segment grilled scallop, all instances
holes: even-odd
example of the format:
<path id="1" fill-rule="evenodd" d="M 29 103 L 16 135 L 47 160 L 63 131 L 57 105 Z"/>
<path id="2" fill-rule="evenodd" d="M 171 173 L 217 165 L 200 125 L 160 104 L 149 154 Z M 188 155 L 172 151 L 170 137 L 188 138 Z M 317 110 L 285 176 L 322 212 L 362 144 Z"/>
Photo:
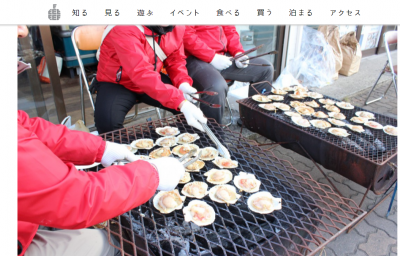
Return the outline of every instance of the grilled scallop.
<path id="1" fill-rule="evenodd" d="M 366 118 L 360 117 L 354 116 L 356 117 L 353 117 L 349 120 L 356 123 L 363 124 L 369 120 Z"/>
<path id="2" fill-rule="evenodd" d="M 249 193 L 253 193 L 259 191 L 259 188 L 261 184 L 261 182 L 255 178 L 254 174 L 253 174 L 242 172 L 240 172 L 239 175 L 234 177 L 234 182 L 235 186 L 239 189 L 239 192 L 244 191 Z"/>
<path id="3" fill-rule="evenodd" d="M 347 109 L 348 110 L 354 109 L 354 106 L 351 104 L 347 102 L 336 102 L 336 105 L 341 108 L 343 109 Z"/>
<path id="4" fill-rule="evenodd" d="M 290 104 L 290 106 L 294 107 L 292 108 L 301 107 L 306 107 L 307 105 L 305 103 L 297 101 L 291 101 Z"/>
<path id="5" fill-rule="evenodd" d="M 282 207 L 281 202 L 281 198 L 276 198 L 272 196 L 269 192 L 263 191 L 254 194 L 250 196 L 247 202 L 249 209 L 255 212 L 262 214 L 267 214 L 272 212 L 275 210 L 280 210 Z"/>
<path id="6" fill-rule="evenodd" d="M 279 95 L 268 95 L 267 97 L 272 100 L 275 101 L 283 101 L 284 97 Z"/>
<path id="7" fill-rule="evenodd" d="M 150 158 L 156 159 L 159 158 L 164 157 L 168 157 L 172 154 L 170 149 L 167 147 L 162 147 L 164 148 L 160 148 L 153 151 L 149 154 Z"/>
<path id="8" fill-rule="evenodd" d="M 328 111 L 333 112 L 339 113 L 340 111 L 341 110 L 337 107 L 333 105 L 324 105 L 323 107 L 328 110 Z"/>
<path id="9" fill-rule="evenodd" d="M 154 147 L 154 141 L 151 139 L 138 139 L 140 140 L 136 140 L 131 143 L 131 146 L 135 148 L 142 149 L 150 149 Z"/>
<path id="10" fill-rule="evenodd" d="M 336 119 L 330 118 L 328 118 L 328 121 L 332 124 L 336 126 L 337 126 L 341 127 L 346 125 L 347 124 L 342 121 Z"/>
<path id="11" fill-rule="evenodd" d="M 192 143 L 200 138 L 198 134 L 195 134 L 186 133 L 179 135 L 177 138 L 177 143 L 182 144 L 187 144 Z"/>
<path id="12" fill-rule="evenodd" d="M 334 105 L 336 102 L 330 99 L 319 99 L 319 101 L 321 104 L 330 105 Z"/>
<path id="13" fill-rule="evenodd" d="M 317 108 L 321 106 L 314 100 L 313 101 L 305 102 L 303 103 L 306 105 L 313 108 Z"/>
<path id="14" fill-rule="evenodd" d="M 364 123 L 364 125 L 374 129 L 383 129 L 383 126 L 380 124 L 376 122 L 372 121 L 368 121 Z"/>
<path id="15" fill-rule="evenodd" d="M 295 88 L 293 87 L 285 87 L 281 89 L 287 92 L 291 91 L 295 91 Z"/>
<path id="16" fill-rule="evenodd" d="M 230 185 L 218 185 L 213 187 L 212 187 L 209 192 L 209 197 L 214 201 L 220 203 L 226 203 L 229 207 L 229 204 L 235 204 L 237 201 L 241 196 L 240 195 L 236 193 L 236 190 L 234 186 Z"/>
<path id="17" fill-rule="evenodd" d="M 276 107 L 272 104 L 259 104 L 259 108 L 260 107 L 266 110 L 271 111 L 275 111 L 276 109 Z"/>
<path id="18" fill-rule="evenodd" d="M 191 179 L 190 173 L 189 172 L 185 172 L 184 176 L 179 182 L 179 184 L 184 184 L 188 183 Z"/>
<path id="19" fill-rule="evenodd" d="M 306 119 L 300 116 L 301 117 L 292 116 L 291 119 L 296 125 L 303 127 L 309 127 L 311 126 L 309 121 Z"/>
<path id="20" fill-rule="evenodd" d="M 375 118 L 374 114 L 366 111 L 357 111 L 355 114 L 356 116 L 368 119 L 375 119 Z"/>
<path id="21" fill-rule="evenodd" d="M 308 97 L 316 99 L 322 99 L 323 97 L 323 95 L 319 93 L 315 92 L 308 92 Z"/>
<path id="22" fill-rule="evenodd" d="M 196 156 L 199 152 L 199 147 L 197 145 L 193 144 L 185 144 L 183 145 L 179 145 L 173 148 L 172 153 L 180 157 L 181 157 L 186 154 L 190 152 L 191 150 L 196 149 Z"/>
<path id="23" fill-rule="evenodd" d="M 177 138 L 173 136 L 165 136 L 167 137 L 163 137 L 156 140 L 156 145 L 163 147 L 171 147 L 177 145 Z"/>
<path id="24" fill-rule="evenodd" d="M 189 172 L 199 172 L 201 168 L 202 169 L 205 165 L 205 162 L 201 161 L 202 160 L 198 160 L 196 161 L 185 168 L 186 171 Z M 187 158 L 189 159 L 185 159 L 182 163 L 183 164 L 193 159 L 191 158 Z"/>
<path id="25" fill-rule="evenodd" d="M 312 116 L 319 118 L 328 118 L 329 116 L 323 112 L 321 111 L 320 111 L 313 113 Z"/>
<path id="26" fill-rule="evenodd" d="M 288 104 L 280 103 L 272 103 L 275 107 L 283 111 L 287 111 L 290 110 L 290 106 L 286 105 Z"/>
<path id="27" fill-rule="evenodd" d="M 364 130 L 362 126 L 360 125 L 354 125 L 346 124 L 347 127 L 351 130 L 355 132 L 362 133 L 360 132 L 364 132 Z"/>
<path id="28" fill-rule="evenodd" d="M 328 115 L 333 118 L 340 120 L 345 120 L 346 118 L 346 116 L 344 114 L 340 113 L 333 112 L 329 112 Z"/>
<path id="29" fill-rule="evenodd" d="M 397 136 L 397 127 L 391 126 L 392 125 L 387 125 L 383 127 L 383 130 L 386 134 L 394 136 Z"/>
<path id="30" fill-rule="evenodd" d="M 218 157 L 211 163 L 213 163 L 219 167 L 220 168 L 237 168 L 238 166 L 238 162 L 233 160 L 228 159 L 220 157 Z"/>
<path id="31" fill-rule="evenodd" d="M 215 159 L 218 155 L 218 150 L 214 148 L 210 147 L 206 147 L 201 150 L 200 159 L 206 161 L 210 161 Z"/>
<path id="32" fill-rule="evenodd" d="M 265 103 L 273 101 L 271 100 L 265 95 L 256 94 L 258 95 L 254 95 L 253 94 L 252 99 L 258 102 Z"/>
<path id="33" fill-rule="evenodd" d="M 212 183 L 210 184 L 220 185 L 225 184 L 232 180 L 233 175 L 232 174 L 229 170 L 221 169 L 211 169 L 211 170 L 203 174 L 207 177 L 207 182 Z"/>
<path id="34" fill-rule="evenodd" d="M 302 116 L 298 113 L 297 113 L 290 111 L 285 111 L 284 114 L 288 115 L 290 117 L 295 116 L 300 117 Z"/>
<path id="35" fill-rule="evenodd" d="M 309 116 L 311 115 L 316 111 L 312 108 L 307 106 L 305 107 L 296 107 L 295 110 L 302 115 Z"/>
<path id="36" fill-rule="evenodd" d="M 323 129 L 331 127 L 331 124 L 329 122 L 322 120 L 311 120 L 310 122 L 314 127 Z"/>
<path id="37" fill-rule="evenodd" d="M 204 226 L 212 224 L 215 220 L 215 212 L 213 208 L 205 202 L 198 200 L 192 200 L 188 205 L 188 206 L 183 208 L 183 212 L 185 220 L 185 221 L 189 222 L 191 221 L 195 223 L 196 225 L 200 226 Z"/>
<path id="38" fill-rule="evenodd" d="M 283 95 L 287 94 L 287 91 L 278 89 L 273 89 L 270 91 L 274 94 Z"/>
<path id="39" fill-rule="evenodd" d="M 346 137 L 350 135 L 345 129 L 339 128 L 331 128 L 327 131 L 330 133 L 337 136 L 342 137 Z"/>
<path id="40" fill-rule="evenodd" d="M 136 153 L 138 149 L 137 148 L 130 145 L 124 144 L 127 148 L 127 149 L 133 153 Z"/>
<path id="41" fill-rule="evenodd" d="M 157 128 L 156 129 L 156 133 L 162 136 L 174 136 L 180 133 L 179 129 L 174 127 L 166 126 L 167 127 Z"/>
<path id="42" fill-rule="evenodd" d="M 207 183 L 194 181 L 194 182 L 187 183 L 183 188 L 182 190 L 182 194 L 188 197 L 193 198 L 201 199 L 207 195 L 208 193 L 207 188 L 208 190 L 208 185 L 206 184 Z"/>
<path id="43" fill-rule="evenodd" d="M 162 213 L 166 214 L 171 212 L 177 209 L 182 209 L 183 205 L 183 203 L 186 197 L 184 196 L 180 196 L 178 190 L 174 190 L 172 191 L 162 191 L 160 192 L 154 197 L 153 202 L 154 207 Z"/>

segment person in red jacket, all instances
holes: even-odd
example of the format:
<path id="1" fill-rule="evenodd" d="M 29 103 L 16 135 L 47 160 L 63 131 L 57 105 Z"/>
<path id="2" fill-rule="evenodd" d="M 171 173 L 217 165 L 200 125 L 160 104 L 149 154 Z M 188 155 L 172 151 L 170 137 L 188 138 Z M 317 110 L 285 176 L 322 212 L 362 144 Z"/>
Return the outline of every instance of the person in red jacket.
<path id="1" fill-rule="evenodd" d="M 189 124 L 202 131 L 203 129 L 199 122 L 206 123 L 206 119 L 200 109 L 188 101 L 193 101 L 191 94 L 198 91 L 192 87 L 192 81 L 187 72 L 183 44 L 184 26 L 114 26 L 105 37 L 100 48 L 100 53 L 96 82 L 97 95 L 95 109 L 95 124 L 99 132 L 102 133 L 122 128 L 125 116 L 135 104 L 142 102 L 157 107 L 166 109 L 176 115 L 180 109 L 185 116 Z M 160 53 L 156 54 L 156 49 L 159 45 L 166 57 L 162 62 Z M 163 65 L 169 76 L 160 73 Z"/>
<path id="2" fill-rule="evenodd" d="M 193 80 L 193 87 L 201 91 L 213 91 L 218 92 L 218 96 L 213 96 L 203 95 L 202 99 L 212 103 L 221 104 L 221 109 L 211 108 L 205 105 L 201 105 L 201 109 L 206 116 L 213 118 L 219 123 L 221 123 L 228 89 L 227 83 L 225 79 L 254 83 L 264 81 L 272 83 L 274 70 L 272 64 L 263 59 L 259 58 L 250 61 L 250 63 L 261 64 L 267 64 L 271 66 L 248 66 L 249 62 L 246 55 L 236 60 L 234 66 L 229 57 L 245 52 L 240 42 L 240 38 L 236 30 L 235 26 L 186 26 L 184 38 L 184 47 L 186 55 L 188 56 L 186 65 L 189 75 Z M 272 89 L 268 83 L 262 83 L 254 86 L 260 92 L 264 90 L 268 92 Z M 249 87 L 249 97 L 258 93 L 251 87 Z"/>
<path id="3" fill-rule="evenodd" d="M 183 176 L 184 168 L 178 160 L 173 158 L 164 158 L 148 161 L 139 160 L 123 145 L 103 141 L 101 137 L 78 131 L 73 131 L 62 125 L 55 125 L 41 118 L 30 118 L 24 111 L 18 111 L 18 255 L 33 256 L 82 255 L 111 256 L 116 255 L 118 251 L 109 244 L 106 232 L 98 229 L 84 229 L 121 214 L 144 203 L 149 200 L 156 190 L 173 190 Z M 87 165 L 95 162 L 101 162 L 106 168 L 98 172 L 86 172 L 77 170 L 74 165 Z M 18 37 L 27 36 L 27 26 L 18 26 Z M 135 162 L 124 165 L 110 165 L 117 160 L 124 159 Z M 39 225 L 61 229 L 56 231 L 38 230 Z M 29 67 L 22 62 L 18 62 L 19 73 Z"/>

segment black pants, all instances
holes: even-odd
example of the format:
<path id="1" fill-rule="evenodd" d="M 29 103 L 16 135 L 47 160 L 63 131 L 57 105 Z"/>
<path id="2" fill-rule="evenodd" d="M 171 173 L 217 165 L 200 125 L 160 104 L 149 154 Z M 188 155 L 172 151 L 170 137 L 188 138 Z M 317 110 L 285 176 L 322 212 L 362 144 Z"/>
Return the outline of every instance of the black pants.
<path id="1" fill-rule="evenodd" d="M 178 111 L 164 107 L 161 103 L 146 94 L 139 94 L 132 91 L 119 84 L 104 82 L 96 82 L 97 98 L 96 96 L 95 111 L 95 126 L 100 134 L 123 128 L 123 122 L 127 113 L 131 110 L 134 105 L 140 103 L 145 103 L 152 106 L 168 110 L 174 114 L 178 114 Z M 164 84 L 173 84 L 167 75 L 161 74 L 161 79 Z"/>
<path id="2" fill-rule="evenodd" d="M 202 95 L 202 99 L 211 103 L 220 104 L 222 108 L 212 108 L 200 103 L 200 107 L 206 117 L 213 118 L 220 124 L 222 120 L 223 114 L 228 87 L 225 79 L 254 83 L 266 80 L 272 83 L 274 70 L 272 64 L 265 60 L 258 58 L 249 61 L 250 63 L 263 64 L 268 64 L 272 66 L 249 66 L 243 69 L 237 68 L 234 63 L 227 69 L 219 71 L 210 64 L 200 60 L 193 56 L 187 57 L 187 68 L 189 75 L 193 80 L 193 87 L 200 91 L 214 91 L 219 93 L 215 96 Z M 268 83 L 263 83 L 254 86 L 260 93 L 265 88 L 267 93 L 272 90 Z M 249 90 L 249 96 L 256 94 L 256 92 L 250 85 Z"/>

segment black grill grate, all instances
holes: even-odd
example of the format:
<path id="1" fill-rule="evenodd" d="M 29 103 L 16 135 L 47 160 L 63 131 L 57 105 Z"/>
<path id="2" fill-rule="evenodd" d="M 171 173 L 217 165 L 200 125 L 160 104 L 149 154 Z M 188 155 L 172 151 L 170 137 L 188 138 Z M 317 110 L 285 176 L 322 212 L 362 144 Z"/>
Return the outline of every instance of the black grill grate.
<path id="1" fill-rule="evenodd" d="M 107 229 L 121 244 L 119 248 L 124 255 L 306 255 L 313 255 L 330 241 L 366 213 L 357 207 L 354 201 L 339 197 L 330 187 L 314 181 L 309 174 L 295 169 L 289 162 L 276 158 L 273 153 L 254 146 L 255 142 L 244 139 L 241 135 L 219 126 L 215 121 L 209 120 L 209 127 L 230 152 L 232 159 L 238 161 L 239 167 L 230 171 L 236 176 L 241 171 L 252 173 L 261 181 L 260 191 L 269 191 L 273 196 L 282 198 L 282 209 L 266 215 L 258 214 L 249 210 L 246 203 L 250 194 L 243 192 L 242 196 L 236 204 L 228 206 L 211 201 L 208 196 L 202 199 L 214 208 L 216 215 L 216 221 L 209 226 L 199 227 L 192 223 L 185 223 L 182 209 L 168 214 L 161 214 L 152 206 L 152 199 L 138 207 L 109 221 Z M 156 127 L 170 126 L 178 127 L 181 132 L 197 133 L 192 127 L 187 125 L 186 121 L 182 115 L 143 124 L 101 135 L 107 140 L 122 143 L 130 143 L 134 140 L 142 138 L 158 139 L 160 136 L 154 132 Z M 198 173 L 190 173 L 192 180 L 206 182 L 205 172 L 216 167 L 210 162 L 206 162 L 206 166 Z M 201 148 L 214 145 L 205 133 L 199 133 L 200 137 L 195 143 Z M 148 155 L 151 150 L 139 150 L 137 154 Z M 187 198 L 183 206 L 187 206 L 191 199 Z M 184 185 L 178 185 L 179 192 Z"/>
<path id="2" fill-rule="evenodd" d="M 328 129 L 323 129 L 312 127 L 307 128 L 298 126 L 292 122 L 290 117 L 284 114 L 282 110 L 273 111 L 269 111 L 262 109 L 257 105 L 261 104 L 249 98 L 240 101 L 240 103 L 251 109 L 258 111 L 275 119 L 283 121 L 291 126 L 344 149 L 372 162 L 379 164 L 383 163 L 392 156 L 397 153 L 397 136 L 391 136 L 386 134 L 381 130 L 373 129 L 363 125 L 355 123 L 350 121 L 357 111 L 367 111 L 359 107 L 349 110 L 339 109 L 346 116 L 346 120 L 341 120 L 347 124 L 358 125 L 362 125 L 365 131 L 362 133 L 352 132 L 348 127 L 339 127 L 346 129 L 351 135 L 346 138 L 342 138 L 328 133 Z M 391 125 L 397 127 L 397 119 L 392 118 L 369 111 L 368 112 L 374 113 L 375 117 L 373 120 L 384 126 L 387 125 Z M 297 101 L 304 102 L 313 100 L 312 98 L 308 98 L 301 100 L 294 99 L 285 94 L 284 100 L 280 102 L 290 105 L 290 101 Z M 330 112 L 323 108 L 323 104 L 322 104 L 315 100 L 320 106 L 319 108 L 314 108 L 315 112 L 320 111 L 326 113 Z M 316 117 L 309 116 L 302 116 L 308 120 L 317 119 Z M 324 96 L 325 100 L 327 98 L 336 101 L 336 99 Z M 291 111 L 296 112 L 292 107 Z"/>

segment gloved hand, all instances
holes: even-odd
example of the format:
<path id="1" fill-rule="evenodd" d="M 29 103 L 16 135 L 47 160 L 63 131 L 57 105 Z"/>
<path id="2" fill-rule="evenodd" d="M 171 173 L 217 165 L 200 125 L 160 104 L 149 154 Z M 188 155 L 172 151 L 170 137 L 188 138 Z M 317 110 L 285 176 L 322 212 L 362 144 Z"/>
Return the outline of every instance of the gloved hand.
<path id="1" fill-rule="evenodd" d="M 215 55 L 213 59 L 210 63 L 213 66 L 218 70 L 223 70 L 231 66 L 232 65 L 232 61 L 229 59 L 231 58 L 224 55 L 216 54 Z"/>
<path id="2" fill-rule="evenodd" d="M 248 57 L 249 56 L 245 55 L 235 60 L 235 65 L 236 63 L 237 68 L 245 68 L 247 67 L 249 62 Z M 242 53 L 238 53 L 234 56 L 236 56 Z"/>
<path id="3" fill-rule="evenodd" d="M 175 189 L 179 182 L 183 177 L 185 172 L 185 168 L 183 167 L 182 163 L 178 161 L 178 159 L 170 157 L 157 158 L 159 159 L 148 160 L 148 162 L 154 165 L 158 172 L 159 176 L 159 184 L 157 190 L 166 191 L 171 191 Z"/>
<path id="4" fill-rule="evenodd" d="M 181 90 L 183 92 L 185 99 L 194 103 L 197 102 L 192 98 L 193 96 L 189 95 L 198 91 L 189 84 L 189 83 L 184 82 L 179 86 L 179 90 Z M 194 97 L 199 98 L 198 97 L 198 95 L 194 95 Z"/>
<path id="5" fill-rule="evenodd" d="M 189 125 L 190 125 L 204 132 L 204 130 L 202 126 L 199 122 L 206 124 L 207 122 L 207 118 L 205 118 L 202 111 L 194 105 L 188 101 L 184 101 L 182 106 L 180 108 L 181 111 L 184 115 Z"/>
<path id="6" fill-rule="evenodd" d="M 138 157 L 134 155 L 131 151 L 129 151 L 127 147 L 123 145 L 107 141 L 105 150 L 103 156 L 101 160 L 101 164 L 105 167 L 109 166 L 114 162 L 118 160 L 127 160 L 132 162 L 133 161 L 138 160 Z"/>

